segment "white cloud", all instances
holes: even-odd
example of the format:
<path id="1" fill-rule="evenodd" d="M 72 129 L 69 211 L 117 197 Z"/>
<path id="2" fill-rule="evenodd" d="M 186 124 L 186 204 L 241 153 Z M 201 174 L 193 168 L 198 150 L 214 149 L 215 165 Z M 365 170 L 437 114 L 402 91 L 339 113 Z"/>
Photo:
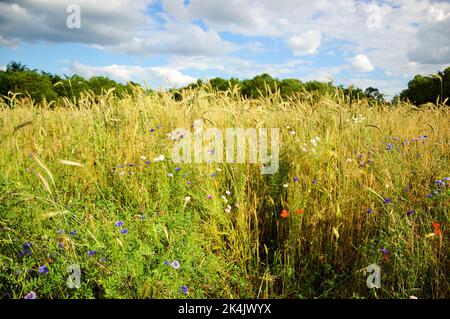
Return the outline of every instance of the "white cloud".
<path id="1" fill-rule="evenodd" d="M 7 66 L 1 65 L 0 66 L 0 70 L 2 71 L 6 71 L 7 68 L 5 67 Z"/>
<path id="2" fill-rule="evenodd" d="M 288 45 L 296 56 L 301 55 L 312 55 L 317 53 L 317 51 L 321 44 L 321 32 L 316 30 L 310 30 L 300 35 L 292 36 L 288 41 Z"/>
<path id="3" fill-rule="evenodd" d="M 145 81 L 152 84 L 157 87 L 179 87 L 184 86 L 196 81 L 196 79 L 182 73 L 177 69 L 170 67 L 143 67 L 139 66 L 117 65 L 115 64 L 107 66 L 92 66 L 84 65 L 75 61 L 70 67 L 70 71 L 76 74 L 79 74 L 87 78 L 101 75 L 110 77 L 121 82 L 133 81 L 142 83 Z"/>
<path id="4" fill-rule="evenodd" d="M 374 67 L 366 55 L 358 54 L 353 58 L 351 63 L 352 67 L 359 71 L 364 72 L 369 72 L 374 70 Z"/>

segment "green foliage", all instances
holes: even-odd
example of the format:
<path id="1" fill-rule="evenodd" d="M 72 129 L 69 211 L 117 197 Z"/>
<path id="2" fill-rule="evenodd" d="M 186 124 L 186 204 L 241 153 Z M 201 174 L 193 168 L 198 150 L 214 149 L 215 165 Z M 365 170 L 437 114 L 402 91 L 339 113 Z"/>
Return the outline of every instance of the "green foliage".
<path id="1" fill-rule="evenodd" d="M 401 92 L 400 97 L 401 100 L 408 100 L 417 105 L 428 103 L 434 103 L 438 102 L 443 103 L 446 99 L 450 98 L 450 67 L 441 72 L 439 72 L 435 75 L 424 76 L 422 75 L 416 75 L 408 84 L 408 88 Z"/>

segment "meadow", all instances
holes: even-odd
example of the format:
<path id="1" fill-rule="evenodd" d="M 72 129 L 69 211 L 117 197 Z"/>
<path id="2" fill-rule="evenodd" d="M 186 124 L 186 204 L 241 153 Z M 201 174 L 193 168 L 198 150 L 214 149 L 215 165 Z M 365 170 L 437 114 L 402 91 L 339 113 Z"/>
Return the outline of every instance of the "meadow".
<path id="1" fill-rule="evenodd" d="M 258 99 L 243 99 L 236 91 L 216 92 L 202 87 L 181 92 L 176 100 L 171 93 L 145 93 L 138 90 L 118 99 L 110 91 L 98 96 L 86 93 L 76 102 L 65 99 L 58 105 L 44 102 L 39 105 L 14 96 L 0 106 L 0 298 L 354 298 L 450 298 L 450 223 L 450 132 L 448 107 L 433 104 L 417 107 L 403 102 L 395 106 L 381 103 L 370 105 L 367 99 L 351 100 L 338 91 L 321 96 L 305 93 L 285 100 L 277 92 Z M 207 127 L 225 128 L 280 127 L 280 167 L 276 174 L 262 175 L 258 164 L 210 163 L 172 163 L 170 153 L 174 142 L 167 134 L 180 127 L 190 127 L 196 119 L 202 119 Z M 372 263 L 381 267 L 381 288 L 368 288 L 366 269 Z M 68 288 L 69 265 L 79 265 L 81 273 L 79 288 Z"/>

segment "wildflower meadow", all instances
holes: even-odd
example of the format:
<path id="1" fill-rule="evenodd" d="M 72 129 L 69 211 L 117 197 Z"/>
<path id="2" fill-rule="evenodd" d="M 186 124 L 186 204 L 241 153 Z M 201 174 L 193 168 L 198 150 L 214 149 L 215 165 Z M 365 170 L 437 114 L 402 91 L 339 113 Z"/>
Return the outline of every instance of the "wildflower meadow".
<path id="1" fill-rule="evenodd" d="M 0 106 L 0 298 L 43 299 L 92 298 L 450 298 L 450 216 L 450 132 L 448 107 L 434 103 L 420 107 L 403 102 L 396 105 L 381 103 L 369 104 L 367 99 L 350 99 L 338 90 L 320 95 L 305 93 L 283 99 L 277 91 L 261 98 L 244 98 L 232 89 L 217 93 L 205 86 L 179 91 L 177 98 L 167 92 L 145 92 L 138 88 L 119 97 L 105 91 L 98 95 L 83 93 L 76 104 L 67 98 L 58 105 L 44 102 L 36 106 L 28 99 L 12 98 Z M 173 161 L 173 148 L 187 137 L 177 129 L 195 134 L 194 121 L 202 120 L 203 129 L 213 128 L 224 133 L 227 128 L 278 128 L 279 148 L 277 171 L 263 175 L 260 161 Z M 220 153 L 216 143 L 202 145 L 202 158 Z M 370 264 L 377 270 L 378 281 L 375 287 L 368 284 Z"/>

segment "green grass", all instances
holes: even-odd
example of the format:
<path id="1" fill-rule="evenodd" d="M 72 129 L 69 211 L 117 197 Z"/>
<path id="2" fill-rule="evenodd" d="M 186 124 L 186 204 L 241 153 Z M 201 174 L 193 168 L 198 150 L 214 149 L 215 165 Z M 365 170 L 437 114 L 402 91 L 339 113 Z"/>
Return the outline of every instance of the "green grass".
<path id="1" fill-rule="evenodd" d="M 423 298 L 450 298 L 449 226 L 450 182 L 431 198 L 426 196 L 438 188 L 435 180 L 450 177 L 449 126 L 448 109 L 430 106 L 421 109 L 405 104 L 399 107 L 367 106 L 367 101 L 349 102 L 340 96 L 300 97 L 284 102 L 277 94 L 257 100 L 240 99 L 231 92 L 212 94 L 201 89 L 184 92 L 180 102 L 163 93 L 148 95 L 140 93 L 119 100 L 107 95 L 96 97 L 84 96 L 76 107 L 66 100 L 64 106 L 33 106 L 31 102 L 15 100 L 13 109 L 3 105 L 0 111 L 0 298 L 22 298 L 32 290 L 41 298 L 405 298 L 413 295 Z M 205 127 L 230 128 L 277 127 L 281 130 L 280 167 L 275 175 L 261 175 L 257 164 L 181 164 L 179 173 L 170 158 L 173 142 L 165 135 L 176 128 L 190 127 L 195 119 L 203 119 Z M 373 262 L 381 266 L 381 289 L 367 289 L 365 268 Z M 81 268 L 81 288 L 67 288 L 67 265 L 78 264 Z M 122 220 L 129 233 L 123 235 L 114 223 Z M 21 256 L 24 243 L 31 243 L 30 255 Z M 177 271 L 164 263 L 178 260 L 181 266 Z M 316 136 L 321 139 L 313 153 L 310 140 Z M 432 223 L 441 224 L 441 234 L 434 234 Z M 40 274 L 38 267 L 48 266 L 49 274 Z M 190 289 L 186 296 L 179 291 L 184 284 Z M 161 154 L 167 158 L 161 162 L 152 161 Z M 389 250 L 386 261 L 381 250 L 382 246 Z M 366 119 L 361 123 L 353 119 L 360 114 Z M 286 219 L 279 215 L 284 209 L 290 213 Z M 224 212 L 227 204 L 233 206 L 230 213 Z M 71 165 L 60 160 L 72 161 L 82 165 Z M 96 255 L 88 256 L 88 250 L 96 250 Z M 384 198 L 391 198 L 391 204 L 384 204 Z M 387 151 L 388 142 L 394 147 Z"/>

